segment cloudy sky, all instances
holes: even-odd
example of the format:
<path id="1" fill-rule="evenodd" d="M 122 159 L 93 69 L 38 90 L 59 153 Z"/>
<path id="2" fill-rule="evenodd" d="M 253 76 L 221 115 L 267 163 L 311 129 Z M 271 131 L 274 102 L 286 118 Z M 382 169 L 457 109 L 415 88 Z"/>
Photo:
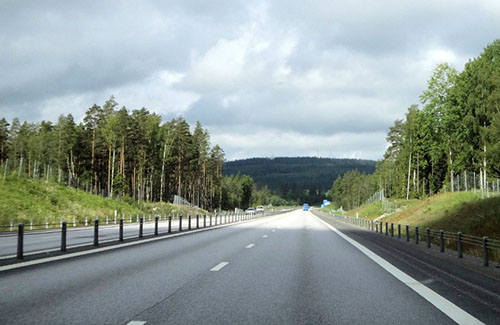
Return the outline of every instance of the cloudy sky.
<path id="1" fill-rule="evenodd" d="M 113 94 L 120 105 L 132 109 L 145 107 L 169 119 L 182 114 L 191 124 L 198 120 L 210 130 L 212 143 L 222 145 L 228 160 L 259 156 L 311 156 L 379 159 L 386 149 L 385 135 L 395 119 L 402 118 L 408 106 L 417 102 L 435 65 L 447 61 L 461 71 L 468 59 L 478 56 L 486 45 L 500 36 L 500 1 L 426 1 L 319 1 L 313 0 L 241 1 L 237 0 L 193 1 L 44 1 L 0 0 L 0 116 L 30 121 L 55 120 L 61 114 L 72 113 L 80 122 L 86 109 L 95 103 L 101 104 Z"/>

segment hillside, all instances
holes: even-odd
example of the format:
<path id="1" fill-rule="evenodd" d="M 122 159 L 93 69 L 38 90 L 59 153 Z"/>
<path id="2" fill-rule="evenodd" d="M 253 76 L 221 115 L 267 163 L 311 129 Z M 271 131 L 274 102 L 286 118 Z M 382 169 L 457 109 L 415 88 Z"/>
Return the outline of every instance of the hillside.
<path id="1" fill-rule="evenodd" d="M 488 236 L 494 239 L 500 239 L 500 197 L 498 196 L 482 199 L 480 193 L 468 192 L 448 192 L 421 200 L 410 200 L 408 201 L 400 199 L 392 201 L 395 205 L 401 207 L 397 212 L 389 215 L 383 219 L 384 221 L 403 224 L 417 225 L 434 229 L 442 229 L 448 231 L 462 231 L 463 233 L 478 236 Z M 363 206 L 357 209 L 349 211 L 346 214 L 350 216 L 355 216 L 357 212 L 360 217 L 373 219 L 382 215 L 383 213 L 381 202 L 377 202 L 372 204 Z"/>
<path id="2" fill-rule="evenodd" d="M 50 182 L 20 178 L 7 178 L 6 182 L 0 180 L 0 226 L 10 225 L 11 220 L 15 223 L 21 222 L 28 223 L 31 218 L 35 224 L 42 224 L 47 220 L 51 223 L 58 223 L 61 218 L 70 221 L 75 217 L 78 222 L 83 222 L 86 216 L 90 219 L 97 217 L 113 216 L 115 209 L 119 216 L 141 215 L 153 213 L 177 213 L 176 207 L 169 203 L 146 203 L 138 204 L 130 201 L 122 201 L 102 197 L 69 187 Z M 186 214 L 189 208 L 185 207 L 179 212 Z"/>
<path id="3" fill-rule="evenodd" d="M 356 169 L 363 173 L 374 173 L 376 162 L 371 160 L 345 159 L 306 157 L 281 157 L 277 158 L 254 158 L 225 162 L 224 171 L 225 175 L 245 174 L 251 176 L 257 184 L 266 185 L 272 190 L 277 191 L 281 196 L 298 201 L 308 201 L 313 204 L 321 201 L 324 197 L 324 193 L 331 188 L 334 181 L 337 177 L 342 175 L 347 171 Z"/>

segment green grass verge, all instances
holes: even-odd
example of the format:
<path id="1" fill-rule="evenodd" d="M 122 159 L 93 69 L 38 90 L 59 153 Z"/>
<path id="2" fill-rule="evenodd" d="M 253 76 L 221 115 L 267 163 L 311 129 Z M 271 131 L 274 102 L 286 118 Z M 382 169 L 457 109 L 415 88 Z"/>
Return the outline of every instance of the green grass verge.
<path id="1" fill-rule="evenodd" d="M 8 178 L 5 182 L 0 180 L 0 225 L 9 225 L 11 220 L 15 223 L 29 223 L 32 219 L 34 224 L 44 224 L 47 219 L 49 223 L 58 223 L 61 218 L 70 222 L 75 218 L 77 222 L 83 222 L 87 216 L 90 220 L 96 217 L 103 218 L 107 216 L 113 216 L 116 209 L 118 216 L 157 214 L 195 214 L 196 210 L 186 206 L 175 206 L 170 203 L 159 202 L 153 203 L 135 203 L 130 200 L 120 200 L 105 198 L 65 186 L 39 180 Z M 197 213 L 207 213 L 200 209 Z"/>

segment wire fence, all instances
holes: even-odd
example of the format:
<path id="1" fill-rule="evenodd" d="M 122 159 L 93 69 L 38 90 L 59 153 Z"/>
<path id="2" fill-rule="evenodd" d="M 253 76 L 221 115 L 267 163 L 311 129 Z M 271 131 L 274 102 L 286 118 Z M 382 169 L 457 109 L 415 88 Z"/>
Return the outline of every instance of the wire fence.
<path id="1" fill-rule="evenodd" d="M 458 258 L 463 258 L 464 253 L 475 257 L 479 257 L 483 259 L 483 265 L 488 266 L 490 261 L 500 262 L 500 240 L 491 239 L 486 236 L 483 237 L 465 234 L 461 232 L 453 232 L 428 228 L 423 228 L 416 225 L 397 224 L 392 223 L 361 218 L 335 215 L 330 213 L 329 215 L 339 221 L 382 234 L 383 235 L 392 237 L 419 245 L 424 245 L 428 248 L 435 246 L 439 247 L 440 252 L 444 253 L 445 251 L 450 250 L 455 251 Z"/>

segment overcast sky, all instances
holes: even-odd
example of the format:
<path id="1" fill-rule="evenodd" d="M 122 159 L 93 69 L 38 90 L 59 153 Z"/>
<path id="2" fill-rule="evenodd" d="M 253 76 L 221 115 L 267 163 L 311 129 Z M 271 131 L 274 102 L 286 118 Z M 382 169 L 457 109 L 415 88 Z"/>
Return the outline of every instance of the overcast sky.
<path id="1" fill-rule="evenodd" d="M 229 160 L 249 157 L 298 156 L 346 157 L 380 159 L 386 148 L 385 135 L 395 119 L 403 118 L 407 107 L 417 102 L 435 65 L 447 61 L 461 71 L 468 59 L 478 56 L 486 45 L 500 36 L 500 1 L 344 1 L 287 0 L 271 1 L 187 1 L 42 1 L 0 0 L 0 116 L 11 120 L 14 116 L 27 121 L 56 120 L 60 114 L 71 113 L 80 122 L 86 109 L 95 103 L 101 104 L 113 94 L 120 105 L 132 109 L 143 107 L 162 115 L 165 121 L 182 114 L 191 124 L 198 120 L 211 132 L 212 144 L 220 144 Z"/>

